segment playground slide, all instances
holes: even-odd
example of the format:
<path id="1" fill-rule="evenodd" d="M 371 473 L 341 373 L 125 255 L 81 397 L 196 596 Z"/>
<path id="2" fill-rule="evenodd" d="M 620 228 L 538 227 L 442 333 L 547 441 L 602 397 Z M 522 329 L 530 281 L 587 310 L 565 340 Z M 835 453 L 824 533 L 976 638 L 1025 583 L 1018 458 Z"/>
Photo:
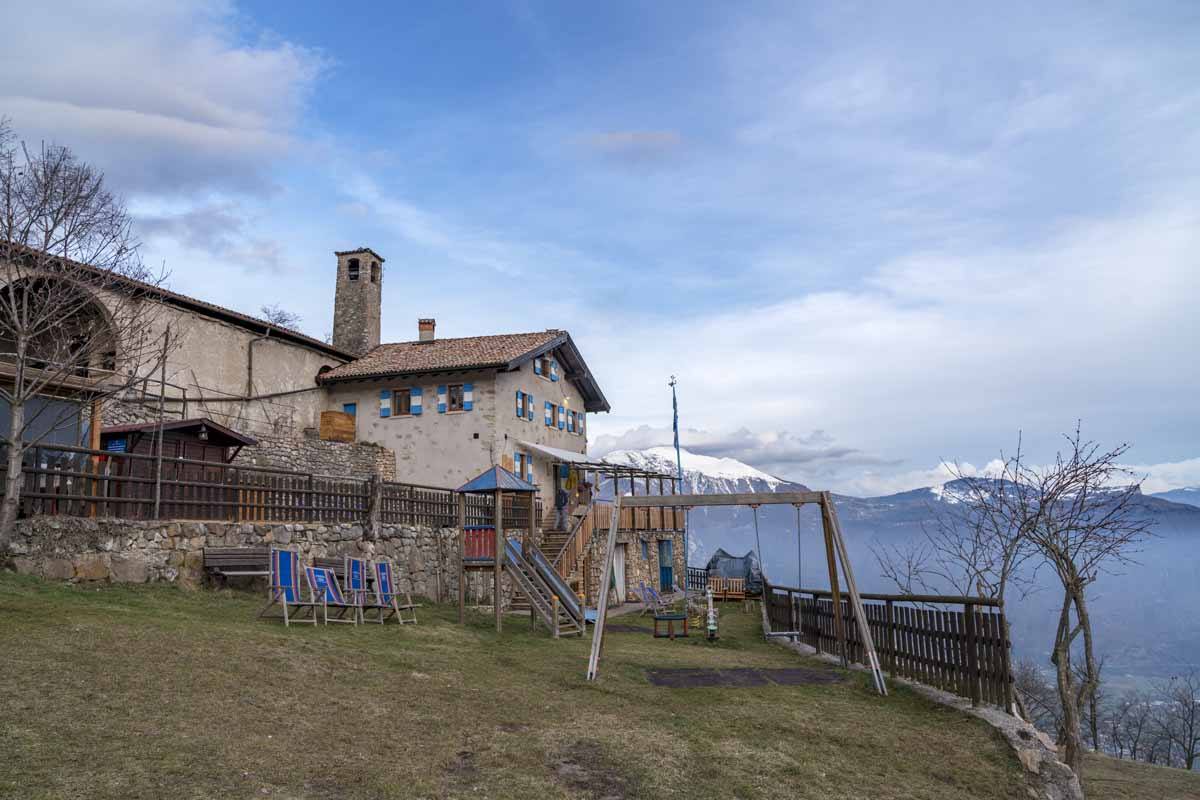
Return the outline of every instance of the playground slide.
<path id="1" fill-rule="evenodd" d="M 570 587 L 562 578 L 542 553 L 537 548 L 531 548 L 531 554 L 526 554 L 526 558 L 537 572 L 544 582 L 548 584 L 554 593 L 558 595 L 560 602 L 570 615 L 577 621 L 582 621 L 582 611 L 577 597 Z M 508 540 L 507 549 L 516 555 L 521 555 L 520 542 L 513 540 Z"/>

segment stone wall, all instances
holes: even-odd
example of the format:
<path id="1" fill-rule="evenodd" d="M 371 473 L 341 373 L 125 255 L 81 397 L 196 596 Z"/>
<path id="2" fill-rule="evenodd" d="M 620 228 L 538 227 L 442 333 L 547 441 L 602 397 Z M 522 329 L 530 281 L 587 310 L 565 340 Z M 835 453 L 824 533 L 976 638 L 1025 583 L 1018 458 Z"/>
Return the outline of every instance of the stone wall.
<path id="1" fill-rule="evenodd" d="M 398 586 L 419 597 L 435 598 L 451 601 L 457 597 L 457 530 L 384 525 L 377 539 L 369 539 L 359 524 L 289 523 L 238 523 L 183 521 L 139 521 L 61 517 L 37 517 L 19 520 L 8 555 L 0 554 L 0 563 L 6 562 L 17 571 L 53 580 L 139 583 L 163 581 L 196 587 L 204 583 L 203 547 L 281 545 L 300 551 L 302 559 L 349 554 L 392 561 L 397 567 Z M 468 575 L 467 596 L 469 604 L 491 604 L 492 573 L 476 572 Z M 512 590 L 505 578 L 504 604 L 511 602 Z"/>
<path id="2" fill-rule="evenodd" d="M 675 583 L 682 586 L 685 579 L 683 555 L 683 532 L 652 532 L 618 531 L 617 544 L 626 546 L 625 579 L 627 598 L 632 593 L 640 595 L 640 581 L 662 593 L 659 583 L 659 565 L 658 542 L 663 539 L 671 539 Z M 587 601 L 589 605 L 597 605 L 599 596 L 598 592 L 604 564 L 603 552 L 607 542 L 608 530 L 597 530 L 586 554 L 587 588 Z M 642 557 L 641 540 L 647 541 L 647 558 Z"/>
<path id="3" fill-rule="evenodd" d="M 394 481 L 396 477 L 396 459 L 393 450 L 371 442 L 356 442 L 350 443 L 321 440 L 314 429 L 307 429 L 302 436 L 255 434 L 258 445 L 244 448 L 239 453 L 234 463 L 291 470 L 338 477 L 366 478 L 376 474 L 386 481 Z"/>

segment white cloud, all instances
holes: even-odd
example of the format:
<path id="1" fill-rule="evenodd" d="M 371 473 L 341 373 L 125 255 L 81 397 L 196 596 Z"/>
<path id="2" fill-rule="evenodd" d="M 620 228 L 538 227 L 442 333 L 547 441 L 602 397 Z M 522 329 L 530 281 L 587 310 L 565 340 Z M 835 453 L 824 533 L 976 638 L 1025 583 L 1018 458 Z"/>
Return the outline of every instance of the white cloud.
<path id="1" fill-rule="evenodd" d="M 118 4 L 75 3 L 29 4 L 6 16 L 5 46 L 0 53 L 0 104 L 19 134 L 33 141 L 43 140 L 70 145 L 89 161 L 102 165 L 118 189 L 126 192 L 175 193 L 197 188 L 262 192 L 271 188 L 270 166 L 295 144 L 294 133 L 312 83 L 324 63 L 321 55 L 281 40 L 245 43 L 242 22 L 227 2 L 195 0 L 181 3 L 130 2 Z"/>

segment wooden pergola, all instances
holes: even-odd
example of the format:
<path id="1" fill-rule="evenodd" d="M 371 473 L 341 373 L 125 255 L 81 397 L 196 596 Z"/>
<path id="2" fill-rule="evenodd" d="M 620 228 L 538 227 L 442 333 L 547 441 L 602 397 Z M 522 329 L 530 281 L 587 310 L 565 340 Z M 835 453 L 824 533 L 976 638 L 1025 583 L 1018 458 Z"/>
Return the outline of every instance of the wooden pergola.
<path id="1" fill-rule="evenodd" d="M 636 508 L 668 507 L 681 508 L 720 506 L 747 506 L 753 508 L 765 505 L 791 505 L 798 508 L 809 503 L 820 507 L 835 626 L 840 656 L 844 665 L 848 660 L 838 565 L 844 578 L 851 613 L 855 619 L 864 648 L 866 660 L 878 692 L 886 696 L 887 688 L 855 579 L 831 494 L 826 491 L 801 492 L 669 495 L 619 496 L 615 498 L 615 508 L 608 536 L 608 545 L 601 586 L 608 586 L 611 578 L 619 514 L 621 507 Z M 604 591 L 600 596 L 587 675 L 588 680 L 596 680 L 603 641 L 608 594 Z"/>

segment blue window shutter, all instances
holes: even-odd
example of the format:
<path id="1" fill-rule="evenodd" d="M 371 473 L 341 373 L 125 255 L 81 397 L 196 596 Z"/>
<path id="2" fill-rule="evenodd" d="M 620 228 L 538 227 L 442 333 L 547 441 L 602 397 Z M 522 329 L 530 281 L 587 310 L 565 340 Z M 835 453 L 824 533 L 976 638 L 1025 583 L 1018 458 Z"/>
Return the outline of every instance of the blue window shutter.
<path id="1" fill-rule="evenodd" d="M 515 393 L 515 410 L 517 418 L 523 418 L 524 412 L 522 400 L 523 400 L 523 394 L 519 389 Z"/>
<path id="2" fill-rule="evenodd" d="M 438 413 L 446 413 L 447 409 L 447 388 L 444 384 L 437 387 L 438 399 L 437 397 L 437 406 Z"/>
<path id="3" fill-rule="evenodd" d="M 409 389 L 410 395 L 410 413 L 413 415 L 421 415 L 423 410 L 423 395 L 421 387 L 414 387 Z"/>
<path id="4" fill-rule="evenodd" d="M 548 427 L 552 426 L 552 414 L 553 404 L 547 400 L 544 407 L 545 411 L 545 425 Z"/>
<path id="5" fill-rule="evenodd" d="M 471 411 L 473 407 L 473 384 L 468 383 L 463 385 L 463 411 Z"/>
<path id="6" fill-rule="evenodd" d="M 525 462 L 527 473 L 526 479 L 529 483 L 533 483 L 533 465 L 532 458 L 528 455 L 526 455 Z"/>
<path id="7" fill-rule="evenodd" d="M 558 426 L 559 430 L 565 430 L 565 410 L 563 406 L 558 406 Z"/>
<path id="8" fill-rule="evenodd" d="M 533 363 L 534 365 L 534 371 L 536 375 L 542 375 L 542 369 L 541 365 L 542 363 L 540 358 L 535 358 Z"/>
<path id="9" fill-rule="evenodd" d="M 380 406 L 379 417 L 390 417 L 391 411 L 391 390 L 383 389 L 380 393 Z"/>
<path id="10" fill-rule="evenodd" d="M 530 422 L 534 420 L 534 397 L 530 394 L 526 394 L 526 408 L 527 418 Z"/>
<path id="11" fill-rule="evenodd" d="M 559 381 L 558 361 L 552 359 L 550 362 L 550 377 L 552 381 Z"/>

